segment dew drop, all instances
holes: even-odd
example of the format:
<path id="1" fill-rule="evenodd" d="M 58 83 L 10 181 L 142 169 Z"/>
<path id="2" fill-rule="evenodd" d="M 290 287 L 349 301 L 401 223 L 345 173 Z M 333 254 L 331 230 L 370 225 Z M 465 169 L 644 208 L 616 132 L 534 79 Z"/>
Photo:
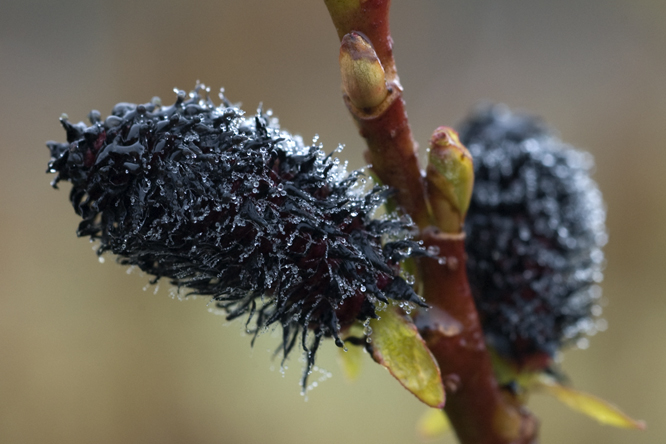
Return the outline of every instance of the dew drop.
<path id="1" fill-rule="evenodd" d="M 588 348 L 589 346 L 589 339 L 585 338 L 580 338 L 576 343 L 576 347 L 582 350 L 584 350 Z"/>

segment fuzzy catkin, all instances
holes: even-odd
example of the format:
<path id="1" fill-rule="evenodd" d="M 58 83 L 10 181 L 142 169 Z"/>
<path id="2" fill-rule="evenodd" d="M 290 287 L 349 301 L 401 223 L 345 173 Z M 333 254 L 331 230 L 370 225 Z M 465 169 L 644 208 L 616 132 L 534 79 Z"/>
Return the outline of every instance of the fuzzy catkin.
<path id="1" fill-rule="evenodd" d="M 604 256 L 601 249 L 606 242 L 605 211 L 600 191 L 590 176 L 593 165 L 591 156 L 560 141 L 537 119 L 531 116 L 513 113 L 503 106 L 490 106 L 479 109 L 460 126 L 460 138 L 473 155 L 475 171 L 475 186 L 466 224 L 469 278 L 488 341 L 498 351 L 519 361 L 535 353 L 541 352 L 552 356 L 564 345 L 594 331 L 595 324 L 590 311 L 601 294 L 596 284 L 601 281 Z"/>
<path id="2" fill-rule="evenodd" d="M 195 295 L 209 295 L 230 319 L 246 316 L 248 330 L 256 334 L 274 325 L 281 326 L 283 334 L 281 350 L 285 358 L 299 341 L 306 354 L 306 376 L 314 361 L 314 355 L 323 337 L 333 337 L 341 347 L 340 330 L 353 322 L 375 317 L 376 303 L 392 300 L 424 304 L 399 274 L 399 262 L 405 258 L 425 253 L 419 244 L 405 237 L 410 228 L 408 220 L 393 218 L 372 219 L 373 211 L 386 200 L 388 189 L 376 187 L 368 191 L 359 185 L 362 173 L 347 173 L 333 157 L 324 155 L 320 146 L 305 146 L 300 139 L 281 130 L 276 119 L 260 112 L 251 118 L 225 100 L 217 107 L 200 89 L 188 95 L 179 90 L 175 105 L 119 103 L 104 121 L 96 110 L 90 113 L 91 126 L 61 121 L 67 133 L 67 143 L 48 142 L 51 155 L 48 172 L 57 173 L 53 186 L 62 181 L 71 181 L 70 201 L 81 218 L 77 234 L 100 240 L 99 255 L 111 250 L 121 264 L 137 266 L 157 279 L 164 277 Z"/>

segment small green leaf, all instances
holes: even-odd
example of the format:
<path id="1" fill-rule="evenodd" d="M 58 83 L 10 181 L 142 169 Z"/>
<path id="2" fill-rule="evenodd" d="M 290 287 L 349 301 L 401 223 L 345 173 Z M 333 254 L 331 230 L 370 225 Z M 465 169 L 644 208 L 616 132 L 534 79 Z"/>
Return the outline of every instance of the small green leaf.
<path id="1" fill-rule="evenodd" d="M 443 408 L 445 401 L 445 394 L 439 367 L 413 323 L 394 309 L 388 309 L 380 313 L 381 319 L 374 319 L 369 322 L 373 332 L 369 335 L 371 342 L 372 356 L 375 361 L 387 368 L 392 375 L 408 390 L 414 394 L 419 400 L 432 407 Z"/>
<path id="2" fill-rule="evenodd" d="M 424 413 L 418 421 L 416 426 L 418 435 L 425 440 L 432 440 L 439 439 L 451 430 L 451 425 L 446 415 L 443 410 L 431 408 Z"/>
<path id="3" fill-rule="evenodd" d="M 619 408 L 608 402 L 590 394 L 572 389 L 558 383 L 551 377 L 543 375 L 539 378 L 535 388 L 543 390 L 571 408 L 592 418 L 603 424 L 609 425 L 621 428 L 639 429 L 643 430 L 646 426 L 645 421 L 634 420 L 622 412 Z"/>

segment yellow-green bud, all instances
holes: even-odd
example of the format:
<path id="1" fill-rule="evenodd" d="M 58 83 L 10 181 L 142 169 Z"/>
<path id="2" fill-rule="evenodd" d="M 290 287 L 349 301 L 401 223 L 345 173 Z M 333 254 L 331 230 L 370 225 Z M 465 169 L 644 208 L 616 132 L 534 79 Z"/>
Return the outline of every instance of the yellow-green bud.
<path id="1" fill-rule="evenodd" d="M 458 135 L 453 129 L 446 127 L 440 127 L 435 130 L 430 141 L 429 163 L 427 167 L 426 176 L 429 200 L 437 226 L 445 232 L 458 232 L 462 229 L 462 225 L 471 200 L 474 178 L 472 157 L 467 149 L 459 140 Z"/>
<path id="2" fill-rule="evenodd" d="M 343 89 L 353 105 L 362 109 L 372 108 L 382 103 L 388 95 L 384 69 L 372 45 L 361 33 L 351 32 L 343 37 L 341 44 L 339 60 L 341 71 Z"/>

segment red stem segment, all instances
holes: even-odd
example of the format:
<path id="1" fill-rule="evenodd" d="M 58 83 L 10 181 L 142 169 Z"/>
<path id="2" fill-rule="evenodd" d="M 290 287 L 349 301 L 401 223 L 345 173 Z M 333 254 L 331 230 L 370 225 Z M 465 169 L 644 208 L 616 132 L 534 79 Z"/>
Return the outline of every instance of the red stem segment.
<path id="1" fill-rule="evenodd" d="M 362 34 L 371 44 L 384 70 L 389 94 L 382 103 L 372 108 L 361 109 L 356 107 L 345 94 L 345 102 L 368 146 L 365 159 L 372 165 L 372 170 L 382 183 L 396 189 L 398 193 L 395 199 L 400 207 L 422 228 L 429 226 L 431 221 L 425 195 L 425 187 L 418 162 L 417 151 L 418 147 L 412 136 L 396 71 L 389 28 L 389 0 L 325 0 L 341 42 L 344 36 L 353 32 Z"/>
<path id="2" fill-rule="evenodd" d="M 372 45 L 385 71 L 388 96 L 378 105 L 360 110 L 345 93 L 345 102 L 368 145 L 365 159 L 371 163 L 373 171 L 383 183 L 397 189 L 396 202 L 405 213 L 409 214 L 422 231 L 421 235 L 425 245 L 438 247 L 446 262 L 442 264 L 432 258 L 422 260 L 416 273 L 422 281 L 424 296 L 431 309 L 417 316 L 417 326 L 439 364 L 445 385 L 449 391 L 445 408 L 461 444 L 531 444 L 536 442 L 537 421 L 524 411 L 517 400 L 499 387 L 494 376 L 489 354 L 486 348 L 482 330 L 467 279 L 465 264 L 464 238 L 462 234 L 444 235 L 430 225 L 438 225 L 431 215 L 426 198 L 426 187 L 418 162 L 417 147 L 410 130 L 394 61 L 388 23 L 390 0 L 324 0 L 329 11 L 341 40 L 352 32 L 363 34 Z M 347 64 L 356 59 L 352 57 L 343 61 Z"/>
<path id="3" fill-rule="evenodd" d="M 365 154 L 367 160 L 372 166 L 372 170 L 381 182 L 397 190 L 395 199 L 404 212 L 410 215 L 416 224 L 423 228 L 428 226 L 431 222 L 426 202 L 424 181 L 419 168 L 416 143 L 414 142 L 407 118 L 402 93 L 395 85 L 389 85 L 389 94 L 383 103 L 371 110 L 367 111 L 356 108 L 345 95 L 345 102 L 356 122 L 361 136 L 365 138 L 368 148 Z"/>
<path id="4" fill-rule="evenodd" d="M 445 410 L 461 443 L 470 444 L 526 444 L 536 442 L 537 421 L 524 410 L 509 393 L 505 393 L 497 384 L 466 274 L 464 240 L 464 234 L 443 234 L 433 228 L 422 231 L 422 238 L 426 246 L 434 246 L 440 249 L 440 256 L 446 261 L 443 265 L 433 259 L 424 259 L 419 263 L 425 299 L 432 308 L 419 314 L 414 320 L 429 348 L 437 360 L 447 389 L 447 398 Z"/>

